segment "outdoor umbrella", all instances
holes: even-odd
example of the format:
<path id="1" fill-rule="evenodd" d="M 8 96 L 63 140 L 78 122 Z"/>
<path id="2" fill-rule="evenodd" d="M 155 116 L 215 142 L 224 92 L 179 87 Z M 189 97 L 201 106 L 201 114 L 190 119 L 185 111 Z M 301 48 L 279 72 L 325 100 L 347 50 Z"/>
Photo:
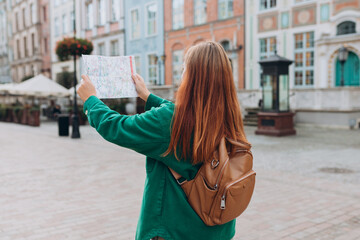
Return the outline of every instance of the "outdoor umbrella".
<path id="1" fill-rule="evenodd" d="M 10 93 L 17 94 L 21 94 L 29 96 L 44 97 L 52 97 L 50 96 L 59 97 L 67 97 L 70 95 L 67 89 L 54 81 L 41 74 L 34 77 L 19 84 L 10 91 Z"/>

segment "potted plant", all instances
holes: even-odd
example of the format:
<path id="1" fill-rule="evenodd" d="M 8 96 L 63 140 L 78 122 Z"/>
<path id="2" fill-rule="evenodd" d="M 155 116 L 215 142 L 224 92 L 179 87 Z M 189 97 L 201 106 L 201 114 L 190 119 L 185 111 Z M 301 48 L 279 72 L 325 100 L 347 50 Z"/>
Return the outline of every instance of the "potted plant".
<path id="1" fill-rule="evenodd" d="M 86 39 L 78 38 L 65 38 L 62 40 L 57 42 L 56 47 L 56 53 L 60 61 L 66 61 L 70 59 L 70 57 L 76 55 L 76 56 L 80 56 L 83 54 L 91 54 L 92 50 L 93 50 L 93 46 L 92 42 Z"/>

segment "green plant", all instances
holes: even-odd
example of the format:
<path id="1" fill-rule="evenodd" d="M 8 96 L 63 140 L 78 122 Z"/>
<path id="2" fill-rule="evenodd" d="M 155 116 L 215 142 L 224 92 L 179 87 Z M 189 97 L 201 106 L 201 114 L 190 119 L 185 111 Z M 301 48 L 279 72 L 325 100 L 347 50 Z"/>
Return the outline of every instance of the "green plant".
<path id="1" fill-rule="evenodd" d="M 28 76 L 24 76 L 21 80 L 23 82 L 34 77 L 34 75 L 26 75 Z"/>
<path id="2" fill-rule="evenodd" d="M 92 42 L 86 39 L 76 38 L 64 38 L 64 39 L 58 42 L 57 41 L 56 49 L 56 53 L 60 61 L 64 61 L 69 60 L 70 56 L 77 55 L 75 56 L 80 56 L 83 54 L 89 54 L 93 51 L 93 46 Z"/>
<path id="3" fill-rule="evenodd" d="M 61 85 L 68 89 L 72 87 L 73 85 L 74 77 L 73 73 L 67 72 L 69 71 L 63 71 L 65 72 L 58 73 L 56 76 L 56 81 Z"/>

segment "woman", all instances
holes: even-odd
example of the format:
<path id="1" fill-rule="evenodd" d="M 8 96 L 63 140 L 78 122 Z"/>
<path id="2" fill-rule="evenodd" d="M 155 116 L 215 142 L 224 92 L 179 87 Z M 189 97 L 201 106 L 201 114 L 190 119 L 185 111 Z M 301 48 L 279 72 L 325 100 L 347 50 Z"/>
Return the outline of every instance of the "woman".
<path id="1" fill-rule="evenodd" d="M 202 239 L 227 240 L 233 238 L 235 231 L 235 219 L 225 224 L 210 227 L 204 224 L 188 203 L 186 196 L 170 172 L 168 166 L 187 179 L 193 179 L 202 163 L 206 159 L 210 159 L 223 136 L 233 139 L 246 141 L 242 122 L 240 109 L 236 94 L 230 61 L 221 45 L 215 42 L 204 42 L 190 48 L 185 57 L 184 70 L 181 84 L 178 90 L 175 104 L 155 96 L 148 91 L 143 80 L 139 75 L 133 76 L 138 96 L 147 102 L 145 108 L 146 112 L 132 116 L 121 115 L 111 110 L 97 98 L 95 89 L 88 76 L 83 76 L 83 81 L 78 90 L 79 95 L 85 103 L 84 110 L 88 117 L 90 124 L 107 140 L 118 145 L 132 149 L 147 156 L 146 161 L 146 180 L 142 205 L 135 239 L 143 240 L 156 239 L 177 240 L 198 240 Z"/>

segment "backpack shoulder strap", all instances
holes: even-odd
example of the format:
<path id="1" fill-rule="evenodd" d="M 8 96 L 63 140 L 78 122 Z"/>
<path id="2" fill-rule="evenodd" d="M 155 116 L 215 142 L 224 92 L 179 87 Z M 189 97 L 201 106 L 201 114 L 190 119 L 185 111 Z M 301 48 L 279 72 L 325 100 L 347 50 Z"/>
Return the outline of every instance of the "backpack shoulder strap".
<path id="1" fill-rule="evenodd" d="M 168 167 L 173 176 L 177 182 L 180 186 L 187 182 L 187 179 L 183 177 L 179 174 L 169 167 Z"/>

